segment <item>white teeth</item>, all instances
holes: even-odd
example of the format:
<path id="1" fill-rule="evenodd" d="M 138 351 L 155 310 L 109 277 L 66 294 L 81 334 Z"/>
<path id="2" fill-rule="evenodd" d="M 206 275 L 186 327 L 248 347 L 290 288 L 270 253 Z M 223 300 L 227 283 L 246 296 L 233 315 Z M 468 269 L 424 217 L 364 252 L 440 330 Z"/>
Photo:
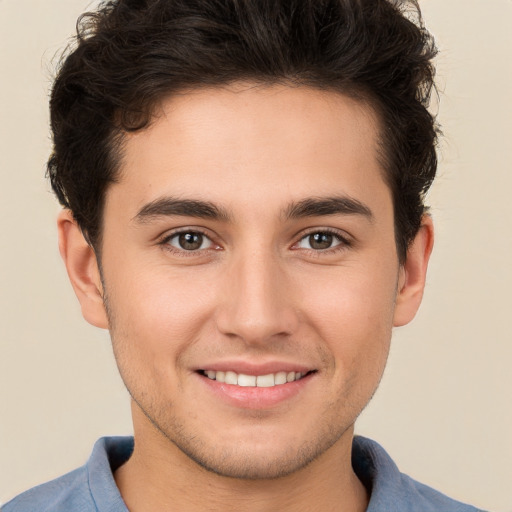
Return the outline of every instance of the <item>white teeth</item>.
<path id="1" fill-rule="evenodd" d="M 256 382 L 257 387 L 273 387 L 275 384 L 275 379 L 274 374 L 270 374 L 266 375 L 258 376 Z"/>
<path id="2" fill-rule="evenodd" d="M 307 373 L 295 372 L 287 372 L 283 371 L 272 374 L 262 375 L 258 376 L 242 374 L 238 374 L 232 371 L 219 371 L 207 370 L 202 372 L 210 379 L 223 383 L 245 387 L 271 387 L 288 383 L 301 379 Z"/>
<path id="3" fill-rule="evenodd" d="M 237 382 L 239 386 L 248 387 L 252 387 L 256 386 L 256 382 L 257 380 L 256 376 L 252 376 L 241 374 L 239 374 L 238 377 L 238 382 Z"/>
<path id="4" fill-rule="evenodd" d="M 287 381 L 287 373 L 285 372 L 279 372 L 275 374 L 275 385 L 285 384 Z"/>
<path id="5" fill-rule="evenodd" d="M 238 376 L 235 372 L 231 371 L 227 371 L 225 374 L 225 383 L 228 384 L 236 385 L 238 380 Z"/>

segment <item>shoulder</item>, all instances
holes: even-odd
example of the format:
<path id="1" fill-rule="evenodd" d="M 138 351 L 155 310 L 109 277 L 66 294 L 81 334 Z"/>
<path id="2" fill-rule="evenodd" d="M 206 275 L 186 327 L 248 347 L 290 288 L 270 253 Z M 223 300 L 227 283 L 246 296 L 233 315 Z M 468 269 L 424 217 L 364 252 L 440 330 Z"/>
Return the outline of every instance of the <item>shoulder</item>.
<path id="1" fill-rule="evenodd" d="M 97 510 L 92 499 L 87 480 L 87 474 L 86 467 L 84 466 L 56 479 L 33 488 L 21 494 L 2 507 L 2 512 L 30 512 L 34 511 L 43 512 L 61 512 L 73 510 L 87 512 Z"/>
<path id="2" fill-rule="evenodd" d="M 67 474 L 56 479 L 28 490 L 7 503 L 2 507 L 1 512 L 98 512 L 105 510 L 112 512 L 128 512 L 115 483 L 113 471 L 129 458 L 133 449 L 133 438 L 113 437 L 99 439 L 96 443 L 88 462 L 83 466 Z"/>
<path id="3" fill-rule="evenodd" d="M 458 501 L 447 496 L 432 488 L 414 480 L 406 475 L 401 474 L 401 478 L 404 489 L 408 489 L 409 498 L 423 504 L 421 511 L 430 511 L 435 512 L 442 510 L 449 512 L 485 512 L 475 507 Z M 427 504 L 429 508 L 426 508 Z"/>
<path id="4" fill-rule="evenodd" d="M 367 512 L 378 512 L 390 510 L 398 512 L 450 512 L 484 512 L 479 509 L 452 499 L 428 486 L 420 483 L 400 472 L 396 465 L 387 453 L 378 443 L 360 436 L 355 436 L 353 446 L 352 463 L 355 471 L 370 493 L 370 501 Z"/>

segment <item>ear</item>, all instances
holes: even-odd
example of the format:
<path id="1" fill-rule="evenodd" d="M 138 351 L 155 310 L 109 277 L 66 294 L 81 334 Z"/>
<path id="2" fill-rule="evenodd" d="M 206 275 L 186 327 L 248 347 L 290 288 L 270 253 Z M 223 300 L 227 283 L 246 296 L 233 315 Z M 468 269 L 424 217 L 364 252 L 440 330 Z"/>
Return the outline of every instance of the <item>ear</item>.
<path id="1" fill-rule="evenodd" d="M 432 218 L 428 215 L 424 215 L 422 219 L 421 226 L 417 234 L 408 249 L 405 263 L 401 266 L 400 271 L 398 290 L 395 307 L 394 320 L 393 325 L 396 327 L 404 325 L 408 323 L 413 319 L 417 312 L 421 303 L 426 279 L 426 275 L 429 259 L 432 251 L 434 239 L 434 232 Z"/>
<path id="2" fill-rule="evenodd" d="M 103 291 L 98 264 L 94 250 L 85 239 L 70 210 L 66 209 L 60 212 L 57 220 L 59 240 L 59 250 L 65 264 L 70 281 L 81 306 L 82 314 L 86 321 L 95 326 L 102 328 L 108 328 L 108 320 L 103 299 Z"/>

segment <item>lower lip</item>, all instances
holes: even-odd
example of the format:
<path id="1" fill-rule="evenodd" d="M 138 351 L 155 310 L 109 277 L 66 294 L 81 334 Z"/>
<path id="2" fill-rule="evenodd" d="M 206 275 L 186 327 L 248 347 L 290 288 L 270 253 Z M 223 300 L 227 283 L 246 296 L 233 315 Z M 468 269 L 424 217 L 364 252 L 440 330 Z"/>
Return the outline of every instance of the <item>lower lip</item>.
<path id="1" fill-rule="evenodd" d="M 300 394 L 307 385 L 313 380 L 314 374 L 308 374 L 299 380 L 292 382 L 271 387 L 246 387 L 222 383 L 199 374 L 198 376 L 212 393 L 225 402 L 235 407 L 247 409 L 269 409 L 291 399 Z"/>

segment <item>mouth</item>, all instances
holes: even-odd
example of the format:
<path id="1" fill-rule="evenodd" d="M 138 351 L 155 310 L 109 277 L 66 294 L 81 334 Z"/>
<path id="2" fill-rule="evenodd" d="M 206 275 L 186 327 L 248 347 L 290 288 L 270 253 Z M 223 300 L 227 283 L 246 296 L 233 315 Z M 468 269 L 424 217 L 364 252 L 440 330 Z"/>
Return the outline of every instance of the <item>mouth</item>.
<path id="1" fill-rule="evenodd" d="M 220 383 L 242 387 L 250 387 L 267 388 L 276 387 L 301 380 L 316 371 L 299 372 L 291 371 L 281 371 L 274 373 L 270 373 L 263 375 L 251 375 L 229 371 L 203 370 L 199 370 L 199 374 L 211 380 L 214 380 Z"/>

